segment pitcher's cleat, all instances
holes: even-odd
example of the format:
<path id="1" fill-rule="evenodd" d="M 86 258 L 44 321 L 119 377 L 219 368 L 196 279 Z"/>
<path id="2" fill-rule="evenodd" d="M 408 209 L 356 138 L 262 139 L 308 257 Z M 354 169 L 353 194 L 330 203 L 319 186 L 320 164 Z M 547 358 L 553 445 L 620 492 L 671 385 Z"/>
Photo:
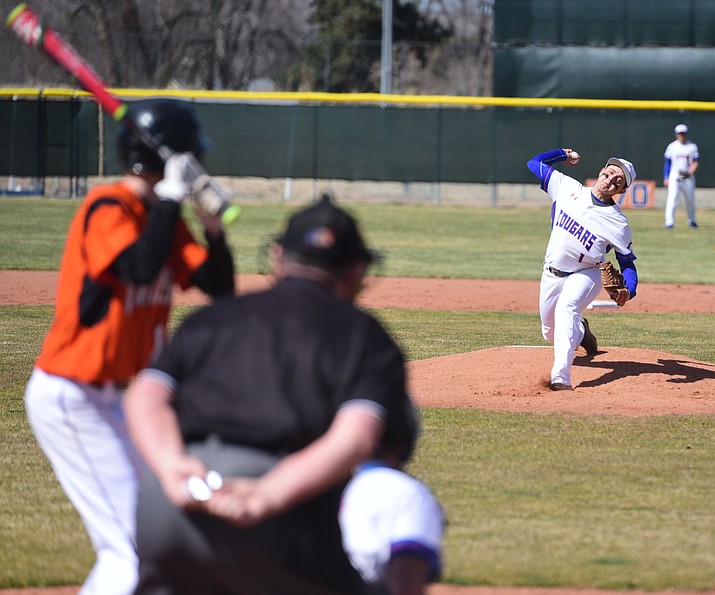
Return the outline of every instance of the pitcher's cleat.
<path id="1" fill-rule="evenodd" d="M 582 340 L 580 344 L 585 350 L 588 355 L 595 355 L 598 350 L 598 345 L 597 340 L 595 336 L 590 330 L 589 324 L 586 318 L 582 317 L 582 321 L 584 328 L 584 335 Z"/>

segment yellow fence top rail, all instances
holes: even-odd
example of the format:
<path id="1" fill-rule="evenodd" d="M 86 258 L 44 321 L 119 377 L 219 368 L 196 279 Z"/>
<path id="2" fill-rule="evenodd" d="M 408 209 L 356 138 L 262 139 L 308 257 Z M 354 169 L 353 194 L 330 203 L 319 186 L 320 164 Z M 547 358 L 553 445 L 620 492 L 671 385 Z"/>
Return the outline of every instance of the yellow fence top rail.
<path id="1" fill-rule="evenodd" d="M 200 100 L 295 104 L 306 103 L 324 103 L 435 106 L 474 107 L 513 107 L 605 109 L 715 111 L 715 102 L 687 101 L 585 99 L 575 98 L 535 98 L 479 97 L 429 95 L 403 95 L 372 93 L 279 92 L 258 92 L 146 89 L 125 88 L 109 90 L 122 99 L 164 96 Z M 17 88 L 0 88 L 0 99 L 37 98 L 83 98 L 90 97 L 89 93 L 77 89 L 61 88 Z"/>

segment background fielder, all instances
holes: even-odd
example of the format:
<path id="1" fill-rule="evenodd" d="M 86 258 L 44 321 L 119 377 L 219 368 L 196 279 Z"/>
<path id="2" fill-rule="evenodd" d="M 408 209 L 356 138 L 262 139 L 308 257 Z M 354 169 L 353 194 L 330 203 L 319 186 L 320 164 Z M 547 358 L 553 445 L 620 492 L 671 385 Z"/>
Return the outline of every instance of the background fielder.
<path id="1" fill-rule="evenodd" d="M 697 229 L 695 210 L 695 174 L 699 166 L 699 151 L 697 145 L 688 139 L 688 127 L 684 124 L 678 124 L 674 130 L 676 139 L 667 146 L 664 155 L 664 184 L 668 189 L 665 211 L 665 225 L 667 229 L 673 228 L 675 221 L 675 211 L 679 195 L 684 195 L 689 226 Z"/>
<path id="2" fill-rule="evenodd" d="M 540 287 L 540 311 L 543 338 L 554 345 L 554 361 L 549 382 L 552 390 L 572 390 L 571 368 L 576 348 L 581 344 L 590 355 L 597 353 L 597 340 L 590 330 L 588 322 L 581 314 L 601 290 L 601 273 L 598 267 L 610 250 L 614 249 L 628 292 L 623 294 L 626 299 L 635 298 L 638 279 L 634 261 L 636 257 L 632 250 L 632 236 L 628 221 L 614 201 L 615 196 L 625 191 L 637 177 L 631 162 L 621 158 L 611 157 L 600 171 L 594 187 L 587 187 L 553 168 L 554 163 L 566 161 L 570 165 L 578 164 L 578 154 L 571 149 L 557 149 L 537 155 L 527 162 L 527 167 L 540 179 L 540 187 L 552 198 L 551 233 L 546 252 Z"/>

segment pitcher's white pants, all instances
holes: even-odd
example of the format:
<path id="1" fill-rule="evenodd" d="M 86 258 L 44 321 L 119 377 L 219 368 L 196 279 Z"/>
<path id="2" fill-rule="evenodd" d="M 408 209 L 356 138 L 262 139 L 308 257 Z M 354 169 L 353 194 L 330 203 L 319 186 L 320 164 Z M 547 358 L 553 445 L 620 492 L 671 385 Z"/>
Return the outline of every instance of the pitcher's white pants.
<path id="1" fill-rule="evenodd" d="M 551 372 L 551 382 L 571 385 L 571 369 L 576 349 L 580 344 L 584 335 L 584 328 L 581 322 L 581 314 L 598 295 L 602 287 L 600 269 L 593 267 L 576 272 L 564 277 L 557 277 L 547 270 L 542 273 L 540 288 L 540 314 L 542 326 L 542 334 L 545 340 L 554 345 L 554 360 Z"/>
<path id="2" fill-rule="evenodd" d="M 122 406 L 123 393 L 112 386 L 98 388 L 46 373 L 35 368 L 26 389 L 25 401 L 28 418 L 38 443 L 49 460 L 61 486 L 81 517 L 97 556 L 96 562 L 80 591 L 80 595 L 129 595 L 133 593 L 138 576 L 138 562 L 135 545 L 135 526 L 138 479 L 143 464 L 128 438 Z"/>
<path id="3" fill-rule="evenodd" d="M 691 224 L 696 222 L 695 207 L 695 179 L 693 176 L 683 179 L 679 179 L 676 175 L 669 178 L 668 188 L 665 211 L 665 225 L 669 227 L 673 226 L 675 221 L 675 212 L 680 193 L 684 194 L 687 216 L 688 220 Z"/>

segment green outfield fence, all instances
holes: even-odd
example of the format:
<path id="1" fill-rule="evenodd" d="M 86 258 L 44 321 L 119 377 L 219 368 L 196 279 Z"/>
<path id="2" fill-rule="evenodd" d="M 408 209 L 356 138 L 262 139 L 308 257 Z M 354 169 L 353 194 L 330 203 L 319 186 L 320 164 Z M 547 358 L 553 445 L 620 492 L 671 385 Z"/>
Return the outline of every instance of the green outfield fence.
<path id="1" fill-rule="evenodd" d="M 216 92 L 119 89 L 112 92 L 127 101 L 156 96 L 173 97 L 194 101 L 214 146 L 205 159 L 208 171 L 219 176 L 329 180 L 489 184 L 508 183 L 533 183 L 533 177 L 524 164 L 534 154 L 557 147 L 574 147 L 583 155 L 580 171 L 592 177 L 610 155 L 623 156 L 635 162 L 640 178 L 662 181 L 663 149 L 673 138 L 673 126 L 684 121 L 691 129 L 690 138 L 699 145 L 703 163 L 698 173 L 698 187 L 715 188 L 715 102 L 497 98 L 491 97 L 413 96 L 370 94 Z M 116 123 L 105 117 L 86 93 L 65 89 L 15 89 L 0 90 L 0 129 L 4 132 L 0 150 L 0 175 L 8 181 L 2 192 L 28 192 L 9 182 L 16 179 L 33 180 L 35 190 L 43 189 L 54 176 L 76 180 L 72 191 L 81 194 L 83 177 L 119 174 L 114 142 Z"/>
<path id="2" fill-rule="evenodd" d="M 708 101 L 715 97 L 715 3 L 711 0 L 610 0 L 606 2 L 589 2 L 569 0 L 496 0 L 494 4 L 493 95 L 505 97 L 550 97 Z"/>

